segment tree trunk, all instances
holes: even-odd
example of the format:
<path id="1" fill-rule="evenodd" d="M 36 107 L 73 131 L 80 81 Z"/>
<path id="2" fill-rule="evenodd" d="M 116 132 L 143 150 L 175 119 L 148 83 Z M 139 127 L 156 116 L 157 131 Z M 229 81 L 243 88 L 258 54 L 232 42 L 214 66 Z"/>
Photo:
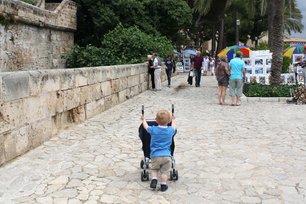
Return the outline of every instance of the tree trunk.
<path id="1" fill-rule="evenodd" d="M 283 61 L 283 55 L 282 57 L 283 49 L 283 31 L 284 13 L 283 15 L 284 7 L 284 1 L 286 0 L 269 0 L 274 3 L 273 4 L 274 10 L 273 14 L 271 17 L 272 22 L 271 23 L 270 35 L 271 39 L 268 41 L 272 40 L 271 42 L 272 60 L 270 82 L 271 85 L 279 85 L 281 82 L 281 72 Z"/>
<path id="2" fill-rule="evenodd" d="M 218 39 L 217 48 L 217 52 L 215 53 L 219 53 L 224 47 L 224 41 L 223 43 L 224 39 L 224 17 L 222 17 L 220 23 L 219 32 Z"/>

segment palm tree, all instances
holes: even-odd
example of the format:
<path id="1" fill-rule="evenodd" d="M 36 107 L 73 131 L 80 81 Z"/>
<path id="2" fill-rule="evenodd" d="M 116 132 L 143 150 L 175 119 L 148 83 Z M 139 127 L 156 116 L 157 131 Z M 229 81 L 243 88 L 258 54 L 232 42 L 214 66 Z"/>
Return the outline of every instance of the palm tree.
<path id="1" fill-rule="evenodd" d="M 283 44 L 284 22 L 284 10 L 285 0 L 269 0 L 268 3 L 268 21 L 269 27 L 268 25 L 269 35 L 269 43 L 273 54 L 272 59 L 270 82 L 271 85 L 277 85 L 281 83 L 281 69 L 283 61 L 283 55 L 282 57 L 283 49 Z"/>

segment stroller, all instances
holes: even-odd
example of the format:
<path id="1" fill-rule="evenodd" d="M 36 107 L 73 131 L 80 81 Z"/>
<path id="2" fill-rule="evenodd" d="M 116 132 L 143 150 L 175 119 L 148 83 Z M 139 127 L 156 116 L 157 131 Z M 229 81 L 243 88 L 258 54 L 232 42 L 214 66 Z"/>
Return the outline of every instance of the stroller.
<path id="1" fill-rule="evenodd" d="M 150 160 L 150 146 L 151 136 L 144 128 L 142 123 L 139 128 L 139 136 L 142 142 L 142 149 L 144 154 L 144 158 L 142 159 L 140 163 L 140 167 L 143 169 L 141 173 L 141 181 L 149 181 L 149 170 L 148 172 Z M 172 139 L 171 150 L 172 168 L 170 172 L 170 180 L 174 180 L 174 181 L 178 180 L 178 172 L 175 168 L 175 160 L 173 156 L 175 146 L 174 141 L 174 137 Z M 151 126 L 158 125 L 155 121 L 147 121 L 148 125 Z M 172 103 L 172 116 L 174 113 L 174 106 Z M 142 104 L 142 115 L 144 115 L 144 107 Z M 168 126 L 171 126 L 171 123 L 169 123 Z M 175 133 L 173 136 L 177 133 L 175 131 Z"/>

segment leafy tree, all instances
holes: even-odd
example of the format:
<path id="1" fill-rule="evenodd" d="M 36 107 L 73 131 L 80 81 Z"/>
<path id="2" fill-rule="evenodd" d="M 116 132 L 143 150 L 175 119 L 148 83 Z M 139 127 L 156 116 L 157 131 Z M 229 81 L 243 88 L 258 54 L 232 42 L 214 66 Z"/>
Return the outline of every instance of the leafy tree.
<path id="1" fill-rule="evenodd" d="M 181 37 L 179 31 L 190 26 L 192 16 L 191 13 L 191 9 L 184 0 L 162 0 L 158 1 L 150 0 L 76 0 L 78 8 L 78 29 L 75 36 L 76 43 L 83 46 L 90 44 L 101 46 L 101 38 L 107 33 L 115 28 L 120 22 L 124 27 L 136 26 L 144 32 L 148 34 L 157 35 L 160 33 L 175 43 Z"/>

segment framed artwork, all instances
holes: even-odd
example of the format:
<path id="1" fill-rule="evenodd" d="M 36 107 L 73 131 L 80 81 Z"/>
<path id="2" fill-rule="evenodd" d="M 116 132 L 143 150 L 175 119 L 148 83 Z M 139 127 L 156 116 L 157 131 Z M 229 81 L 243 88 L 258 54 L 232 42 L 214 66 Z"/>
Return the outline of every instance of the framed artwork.
<path id="1" fill-rule="evenodd" d="M 255 67 L 255 74 L 263 74 L 264 72 L 264 68 L 262 67 Z"/>
<path id="2" fill-rule="evenodd" d="M 281 83 L 284 84 L 286 83 L 286 79 L 285 75 L 281 75 Z"/>
<path id="3" fill-rule="evenodd" d="M 270 74 L 271 72 L 271 67 L 269 66 L 270 67 L 266 67 L 266 74 Z"/>
<path id="4" fill-rule="evenodd" d="M 264 76 L 259 76 L 259 83 L 262 84 L 266 84 L 266 77 Z"/>
<path id="5" fill-rule="evenodd" d="M 255 60 L 255 65 L 263 65 L 263 59 L 259 58 L 261 59 L 258 58 L 256 59 Z"/>
<path id="6" fill-rule="evenodd" d="M 252 67 L 248 66 L 246 66 L 245 70 L 246 68 L 246 73 L 248 74 L 252 74 Z"/>
<path id="7" fill-rule="evenodd" d="M 303 54 L 293 54 L 293 63 L 297 63 L 302 61 L 304 56 Z"/>
<path id="8" fill-rule="evenodd" d="M 251 59 L 249 58 L 242 58 L 242 59 L 245 63 L 246 66 L 250 66 L 251 64 Z"/>
<path id="9" fill-rule="evenodd" d="M 288 74 L 287 77 L 287 83 L 290 84 L 294 84 L 295 83 L 295 79 L 294 74 Z"/>
<path id="10" fill-rule="evenodd" d="M 256 76 L 250 76 L 250 83 L 256 83 L 257 81 Z"/>
<path id="11" fill-rule="evenodd" d="M 266 64 L 267 66 L 271 66 L 272 62 L 272 59 L 266 59 Z"/>

